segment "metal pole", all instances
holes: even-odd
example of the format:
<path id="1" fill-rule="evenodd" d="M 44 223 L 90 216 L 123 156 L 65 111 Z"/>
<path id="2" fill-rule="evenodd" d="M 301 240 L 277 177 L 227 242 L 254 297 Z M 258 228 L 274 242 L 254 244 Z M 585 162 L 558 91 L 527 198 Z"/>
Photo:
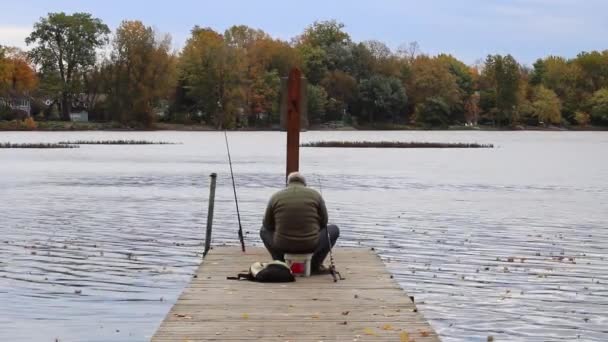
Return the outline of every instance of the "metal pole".
<path id="1" fill-rule="evenodd" d="M 205 246 L 203 255 L 203 259 L 205 257 L 210 249 L 211 238 L 212 232 L 212 227 L 214 208 L 214 204 L 216 184 L 217 174 L 213 172 L 210 176 L 211 180 L 208 208 L 207 222 L 205 240 Z"/>

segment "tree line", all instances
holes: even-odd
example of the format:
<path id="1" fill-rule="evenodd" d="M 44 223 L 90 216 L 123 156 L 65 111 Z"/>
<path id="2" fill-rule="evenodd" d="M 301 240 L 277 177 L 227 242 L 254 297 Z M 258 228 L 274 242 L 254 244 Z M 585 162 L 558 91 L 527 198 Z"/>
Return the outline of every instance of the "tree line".
<path id="1" fill-rule="evenodd" d="M 26 42 L 32 48 L 26 53 L 15 48 L 0 47 L 0 98 L 13 94 L 29 94 L 34 98 L 44 98 L 54 103 L 47 108 L 35 105 L 41 119 L 50 119 L 54 108 L 60 108 L 58 116 L 67 121 L 74 106 L 87 108 L 91 119 L 149 126 L 158 120 L 179 123 L 201 123 L 220 128 L 247 127 L 267 127 L 279 123 L 281 80 L 293 66 L 300 67 L 307 80 L 307 107 L 310 123 L 318 124 L 336 121 L 368 127 L 411 125 L 426 127 L 487 124 L 498 126 L 535 125 L 608 125 L 608 51 L 582 52 L 572 59 L 552 55 L 538 60 L 530 67 L 520 64 L 510 55 L 488 55 L 484 62 L 468 65 L 448 54 L 430 55 L 422 53 L 415 42 L 393 51 L 381 41 L 354 42 L 342 24 L 334 20 L 314 22 L 290 41 L 276 39 L 261 30 L 241 25 L 229 27 L 223 34 L 207 27 L 195 26 L 181 51 L 172 51 L 171 36 L 160 34 L 140 21 L 126 20 L 112 33 L 102 20 L 87 13 L 51 13 L 37 21 Z"/>

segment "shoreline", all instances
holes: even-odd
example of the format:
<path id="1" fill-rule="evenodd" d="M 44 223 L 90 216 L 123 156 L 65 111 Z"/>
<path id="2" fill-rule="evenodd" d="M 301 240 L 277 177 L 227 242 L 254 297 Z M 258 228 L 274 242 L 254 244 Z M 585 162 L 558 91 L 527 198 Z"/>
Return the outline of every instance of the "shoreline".
<path id="1" fill-rule="evenodd" d="M 147 128 L 141 127 L 131 127 L 112 122 L 101 123 L 97 122 L 67 122 L 57 121 L 45 122 L 37 122 L 38 127 L 31 129 L 14 129 L 14 127 L 5 127 L 0 123 L 0 132 L 43 132 L 96 131 L 133 132 L 158 131 L 168 131 L 219 132 L 223 131 L 210 126 L 197 124 L 192 125 L 168 123 L 157 123 L 152 127 Z M 309 128 L 302 131 L 491 131 L 502 132 L 515 131 L 564 132 L 595 132 L 608 131 L 608 127 L 598 126 L 576 127 L 563 127 L 553 126 L 547 127 L 529 126 L 507 127 L 481 126 L 470 127 L 464 126 L 452 126 L 445 128 L 426 128 L 411 126 L 391 126 L 387 125 L 371 126 L 338 126 L 314 125 Z M 283 131 L 277 127 L 248 127 L 244 128 L 229 129 L 229 131 L 257 131 L 264 132 Z"/>

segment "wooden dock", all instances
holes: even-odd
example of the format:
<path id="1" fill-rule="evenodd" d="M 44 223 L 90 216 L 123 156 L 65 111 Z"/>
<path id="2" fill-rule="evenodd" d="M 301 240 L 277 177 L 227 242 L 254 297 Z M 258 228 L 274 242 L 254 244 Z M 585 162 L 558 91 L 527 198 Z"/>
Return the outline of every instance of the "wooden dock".
<path id="1" fill-rule="evenodd" d="M 440 341 L 435 332 L 416 308 L 414 303 L 391 277 L 379 257 L 372 250 L 360 248 L 336 248 L 335 257 L 338 269 L 346 279 L 335 283 L 330 275 L 320 275 L 307 278 L 297 278 L 295 283 L 272 284 L 230 280 L 225 278 L 244 272 L 254 261 L 269 261 L 269 256 L 263 248 L 249 248 L 244 255 L 238 248 L 226 247 L 212 249 L 197 271 L 196 275 L 170 311 L 153 337 L 151 341 L 192 341 L 234 341 L 249 340 L 272 341 L 396 341 L 407 342 Z"/>

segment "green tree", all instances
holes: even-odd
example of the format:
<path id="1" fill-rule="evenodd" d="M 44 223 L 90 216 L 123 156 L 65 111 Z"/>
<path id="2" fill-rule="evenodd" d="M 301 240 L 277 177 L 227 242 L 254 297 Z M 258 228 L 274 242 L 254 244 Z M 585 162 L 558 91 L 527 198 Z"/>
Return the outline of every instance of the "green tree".
<path id="1" fill-rule="evenodd" d="M 369 123 L 384 122 L 389 121 L 395 123 L 403 119 L 404 114 L 408 100 L 405 89 L 400 80 L 394 77 L 390 77 L 375 75 L 369 79 L 361 81 L 360 88 L 361 114 L 367 117 Z"/>
<path id="2" fill-rule="evenodd" d="M 429 97 L 423 102 L 416 105 L 415 117 L 415 121 L 423 126 L 438 127 L 446 127 L 449 122 L 450 109 L 448 104 L 440 97 Z"/>
<path id="3" fill-rule="evenodd" d="M 76 75 L 83 69 L 96 64 L 96 49 L 101 47 L 107 43 L 107 36 L 111 30 L 99 19 L 94 17 L 87 13 L 76 13 L 69 15 L 62 13 L 51 13 L 46 17 L 34 24 L 34 30 L 26 40 L 28 45 L 34 44 L 35 46 L 30 52 L 33 61 L 49 69 L 56 69 L 60 76 L 62 89 L 61 90 L 62 116 L 63 120 L 69 120 L 70 108 L 75 90 Z"/>
<path id="4" fill-rule="evenodd" d="M 603 88 L 594 93 L 590 101 L 591 113 L 591 118 L 593 123 L 605 125 L 608 124 L 608 88 Z"/>
<path id="5" fill-rule="evenodd" d="M 352 55 L 350 47 L 351 42 L 350 37 L 343 29 L 345 25 L 334 20 L 328 21 L 317 21 L 305 29 L 303 33 L 295 39 L 296 47 L 302 57 L 302 63 L 303 71 L 310 83 L 317 85 L 324 78 L 327 71 L 339 69 L 344 69 L 346 65 L 352 64 Z"/>
<path id="6" fill-rule="evenodd" d="M 546 68 L 545 63 L 543 59 L 537 59 L 537 60 L 533 65 L 533 69 L 531 73 L 530 80 L 530 84 L 536 86 L 536 85 L 540 85 L 543 81 L 546 72 Z"/>
<path id="7" fill-rule="evenodd" d="M 516 109 L 517 109 L 520 84 L 520 66 L 511 55 L 504 56 L 498 55 L 489 55 L 486 60 L 483 75 L 494 96 L 495 105 L 494 122 L 500 125 L 514 122 L 517 116 Z"/>
<path id="8" fill-rule="evenodd" d="M 327 101 L 327 94 L 323 87 L 315 85 L 308 84 L 307 89 L 307 110 L 310 122 L 318 124 L 324 120 L 326 111 Z"/>
<path id="9" fill-rule="evenodd" d="M 346 44 L 350 42 L 350 35 L 343 30 L 345 25 L 335 20 L 330 20 L 328 21 L 316 21 L 305 29 L 304 33 L 299 37 L 297 39 L 300 44 L 307 44 L 313 46 L 317 46 L 326 49 L 332 45 L 337 44 Z"/>
<path id="10" fill-rule="evenodd" d="M 356 44 L 353 44 L 351 53 L 352 53 L 352 67 L 351 73 L 355 79 L 359 82 L 364 79 L 369 79 L 374 71 L 375 58 L 372 53 L 364 43 L 360 43 Z"/>
<path id="11" fill-rule="evenodd" d="M 535 90 L 532 104 L 533 115 L 538 118 L 539 123 L 550 124 L 557 124 L 561 123 L 561 103 L 557 95 L 552 90 L 540 85 Z"/>
<path id="12" fill-rule="evenodd" d="M 302 60 L 303 73 L 311 84 L 319 84 L 327 72 L 327 54 L 321 47 L 306 44 L 298 46 L 298 50 Z"/>

